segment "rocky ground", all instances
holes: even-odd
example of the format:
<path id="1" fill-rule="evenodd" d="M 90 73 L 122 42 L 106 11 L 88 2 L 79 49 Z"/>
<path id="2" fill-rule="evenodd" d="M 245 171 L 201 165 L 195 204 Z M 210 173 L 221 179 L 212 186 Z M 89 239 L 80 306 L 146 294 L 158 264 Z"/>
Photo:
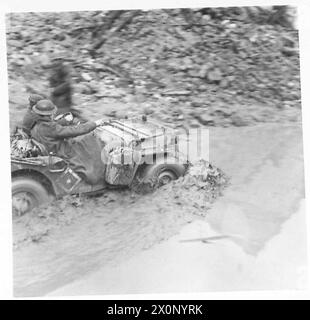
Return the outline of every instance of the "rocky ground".
<path id="1" fill-rule="evenodd" d="M 129 112 L 133 114 L 144 113 L 175 125 L 194 127 L 199 125 L 218 126 L 243 126 L 261 122 L 293 121 L 300 120 L 300 96 L 298 34 L 290 25 L 271 20 L 269 12 L 257 7 L 245 8 L 187 10 L 185 9 L 123 12 L 113 21 L 110 12 L 25 13 L 7 14 L 7 36 L 10 107 L 15 112 L 22 111 L 26 104 L 28 93 L 34 90 L 45 93 L 49 92 L 46 67 L 55 52 L 65 54 L 72 71 L 74 94 L 74 103 L 89 117 L 122 117 Z M 105 43 L 98 47 L 100 41 Z"/>

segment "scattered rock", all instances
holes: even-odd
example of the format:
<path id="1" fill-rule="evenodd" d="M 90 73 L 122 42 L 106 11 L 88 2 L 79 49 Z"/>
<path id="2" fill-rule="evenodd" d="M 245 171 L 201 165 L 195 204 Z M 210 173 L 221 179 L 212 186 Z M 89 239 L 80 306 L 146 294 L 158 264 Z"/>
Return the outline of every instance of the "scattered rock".
<path id="1" fill-rule="evenodd" d="M 81 76 L 83 80 L 87 81 L 91 81 L 92 79 L 92 77 L 87 73 L 83 73 L 85 72 L 81 73 Z"/>
<path id="2" fill-rule="evenodd" d="M 87 83 L 80 82 L 82 83 L 75 84 L 73 88 L 74 92 L 82 94 L 91 94 L 92 92 L 91 88 L 87 85 Z"/>

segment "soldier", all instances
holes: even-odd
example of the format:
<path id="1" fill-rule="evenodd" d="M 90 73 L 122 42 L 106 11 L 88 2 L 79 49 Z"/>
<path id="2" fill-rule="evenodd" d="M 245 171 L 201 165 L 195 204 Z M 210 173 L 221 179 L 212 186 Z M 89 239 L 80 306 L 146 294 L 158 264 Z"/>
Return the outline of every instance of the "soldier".
<path id="1" fill-rule="evenodd" d="M 103 123 L 103 120 L 99 120 L 95 122 L 89 121 L 82 124 L 70 126 L 64 126 L 55 121 L 54 120 L 54 116 L 57 112 L 57 108 L 50 100 L 41 100 L 33 107 L 33 111 L 38 117 L 34 126 L 31 131 L 31 135 L 35 140 L 44 145 L 49 153 L 53 153 L 61 157 L 67 161 L 75 172 L 82 176 L 84 180 L 91 184 L 97 184 L 103 177 L 105 167 L 101 159 L 101 144 L 98 138 L 94 135 L 87 135 L 92 131 Z M 83 136 L 79 139 L 73 139 L 78 136 Z"/>
<path id="2" fill-rule="evenodd" d="M 72 113 L 74 117 L 82 118 L 79 111 L 72 107 L 72 95 L 71 76 L 69 66 L 65 64 L 65 58 L 64 54 L 59 53 L 52 57 L 49 67 L 50 71 L 49 81 L 51 88 L 51 100 L 57 107 L 57 114 L 62 114 L 70 112 Z"/>
<path id="3" fill-rule="evenodd" d="M 38 117 L 32 110 L 34 105 L 39 101 L 45 99 L 45 96 L 37 94 L 33 94 L 29 96 L 29 105 L 22 121 L 22 128 L 28 136 L 29 134 L 30 136 L 30 132 L 35 123 L 35 122 Z"/>
<path id="4" fill-rule="evenodd" d="M 71 78 L 69 68 L 64 64 L 63 57 L 59 54 L 52 58 L 52 62 L 50 66 L 51 71 L 49 79 L 50 85 L 52 90 L 51 95 L 51 100 L 57 107 L 59 113 L 64 113 L 69 112 L 72 104 L 72 99 Z"/>

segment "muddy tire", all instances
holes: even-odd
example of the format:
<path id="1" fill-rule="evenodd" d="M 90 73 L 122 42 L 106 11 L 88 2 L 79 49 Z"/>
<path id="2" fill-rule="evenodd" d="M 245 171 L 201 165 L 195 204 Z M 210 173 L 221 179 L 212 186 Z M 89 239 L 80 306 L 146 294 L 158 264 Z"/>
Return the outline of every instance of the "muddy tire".
<path id="1" fill-rule="evenodd" d="M 170 164 L 166 163 L 168 164 L 159 164 L 149 165 L 144 169 L 143 176 L 143 180 L 145 183 L 149 183 L 153 186 L 159 187 L 179 178 L 179 177 L 184 175 L 186 169 L 183 165 L 175 164 Z"/>
<path id="2" fill-rule="evenodd" d="M 29 177 L 25 176 L 21 176 L 17 177 L 13 177 L 12 182 L 12 206 L 13 216 L 19 216 L 29 212 L 34 208 L 46 202 L 50 201 L 51 197 L 48 191 L 42 184 L 35 180 Z"/>

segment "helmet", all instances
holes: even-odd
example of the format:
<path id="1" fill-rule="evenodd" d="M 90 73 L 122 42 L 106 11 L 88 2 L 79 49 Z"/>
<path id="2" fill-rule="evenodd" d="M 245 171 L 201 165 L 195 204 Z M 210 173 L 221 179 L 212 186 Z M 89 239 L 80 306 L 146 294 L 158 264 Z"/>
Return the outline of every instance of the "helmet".
<path id="1" fill-rule="evenodd" d="M 32 106 L 33 106 L 39 101 L 44 99 L 44 96 L 37 94 L 31 94 L 28 99 L 29 100 L 29 104 Z"/>
<path id="2" fill-rule="evenodd" d="M 36 104 L 33 108 L 33 110 L 36 114 L 41 115 L 52 115 L 57 111 L 57 107 L 49 100 L 41 100 L 36 103 Z"/>

